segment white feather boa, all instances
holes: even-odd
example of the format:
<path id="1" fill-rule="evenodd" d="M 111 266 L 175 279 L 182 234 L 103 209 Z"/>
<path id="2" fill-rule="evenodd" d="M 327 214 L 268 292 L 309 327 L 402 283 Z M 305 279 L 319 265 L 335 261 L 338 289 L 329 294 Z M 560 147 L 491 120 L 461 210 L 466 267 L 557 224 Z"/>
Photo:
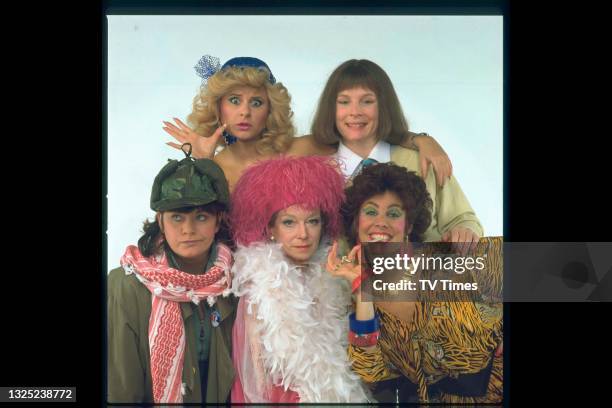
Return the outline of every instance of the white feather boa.
<path id="1" fill-rule="evenodd" d="M 297 392 L 301 402 L 365 402 L 369 400 L 360 379 L 351 369 L 347 354 L 348 312 L 351 302 L 349 284 L 343 279 L 334 277 L 321 268 L 326 259 L 328 247 L 322 245 L 306 267 L 298 267 L 289 262 L 281 250 L 279 244 L 257 244 L 249 247 L 239 247 L 235 255 L 233 289 L 236 296 L 245 296 L 248 301 L 247 313 L 253 314 L 252 305 L 256 305 L 257 315 L 256 334 L 261 340 L 263 364 L 266 374 L 270 376 L 272 383 Z"/>

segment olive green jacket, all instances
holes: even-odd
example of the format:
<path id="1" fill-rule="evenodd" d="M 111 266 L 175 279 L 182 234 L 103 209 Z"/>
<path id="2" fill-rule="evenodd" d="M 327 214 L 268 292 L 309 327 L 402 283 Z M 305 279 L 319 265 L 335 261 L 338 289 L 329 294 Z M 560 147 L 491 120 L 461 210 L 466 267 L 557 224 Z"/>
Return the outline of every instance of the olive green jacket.
<path id="1" fill-rule="evenodd" d="M 435 174 L 431 167 L 425 180 L 427 190 L 433 202 L 432 215 L 432 222 L 424 234 L 424 241 L 429 242 L 440 241 L 444 233 L 458 226 L 468 228 L 480 236 L 484 235 L 483 228 L 473 209 L 454 176 L 450 177 L 442 188 L 436 185 Z M 391 146 L 391 161 L 412 171 L 421 176 L 418 152 L 398 146 Z"/>
<path id="2" fill-rule="evenodd" d="M 121 267 L 111 271 L 108 278 L 108 402 L 153 402 L 148 332 L 152 301 L 150 291 L 132 274 L 127 276 Z M 225 298 L 219 296 L 214 306 L 221 314 L 221 323 L 214 329 L 211 337 L 206 397 L 206 403 L 228 402 L 234 377 L 234 371 L 231 358 L 231 338 L 237 300 L 234 295 Z M 195 303 L 180 302 L 186 335 L 186 342 L 182 380 L 185 385 L 184 403 L 202 402 L 200 379 L 194 319 L 198 317 Z"/>

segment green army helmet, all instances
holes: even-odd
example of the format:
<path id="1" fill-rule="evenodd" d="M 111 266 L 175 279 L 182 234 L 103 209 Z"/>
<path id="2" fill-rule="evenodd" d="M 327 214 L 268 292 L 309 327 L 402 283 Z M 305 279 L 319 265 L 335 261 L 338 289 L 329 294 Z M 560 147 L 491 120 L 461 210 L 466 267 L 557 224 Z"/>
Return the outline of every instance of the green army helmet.
<path id="1" fill-rule="evenodd" d="M 216 201 L 229 209 L 229 188 L 223 170 L 213 161 L 209 159 L 195 159 L 191 157 L 191 144 L 185 143 L 181 148 L 187 157 L 180 161 L 171 159 L 160 171 L 156 177 L 153 184 L 150 201 L 151 209 L 155 211 L 166 211 L 185 207 L 205 205 Z M 184 151 L 187 146 L 188 151 Z"/>

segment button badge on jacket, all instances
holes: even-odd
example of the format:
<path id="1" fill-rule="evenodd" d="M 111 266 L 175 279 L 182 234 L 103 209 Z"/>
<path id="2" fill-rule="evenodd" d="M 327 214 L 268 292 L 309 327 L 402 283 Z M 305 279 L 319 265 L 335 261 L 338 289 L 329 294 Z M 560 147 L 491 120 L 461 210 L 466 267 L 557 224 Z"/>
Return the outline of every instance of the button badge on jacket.
<path id="1" fill-rule="evenodd" d="M 218 327 L 220 323 L 221 319 L 221 315 L 217 310 L 213 310 L 210 315 L 211 325 L 214 327 Z"/>

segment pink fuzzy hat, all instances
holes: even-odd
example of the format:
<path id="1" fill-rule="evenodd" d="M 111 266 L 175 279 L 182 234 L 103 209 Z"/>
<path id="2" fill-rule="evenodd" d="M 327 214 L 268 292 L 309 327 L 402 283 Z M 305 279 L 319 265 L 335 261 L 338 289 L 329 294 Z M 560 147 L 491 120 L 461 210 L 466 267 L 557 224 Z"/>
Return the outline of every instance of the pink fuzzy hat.
<path id="1" fill-rule="evenodd" d="M 337 162 L 332 157 L 311 156 L 309 157 L 282 157 L 257 163 L 246 170 L 237 183 L 230 199 L 230 221 L 234 239 L 237 244 L 248 246 L 252 243 L 266 240 L 266 229 L 274 213 L 294 205 L 299 205 L 307 210 L 318 209 L 326 216 L 325 234 L 333 238 L 339 234 L 341 226 L 340 207 L 344 199 L 344 180 L 339 171 Z"/>

